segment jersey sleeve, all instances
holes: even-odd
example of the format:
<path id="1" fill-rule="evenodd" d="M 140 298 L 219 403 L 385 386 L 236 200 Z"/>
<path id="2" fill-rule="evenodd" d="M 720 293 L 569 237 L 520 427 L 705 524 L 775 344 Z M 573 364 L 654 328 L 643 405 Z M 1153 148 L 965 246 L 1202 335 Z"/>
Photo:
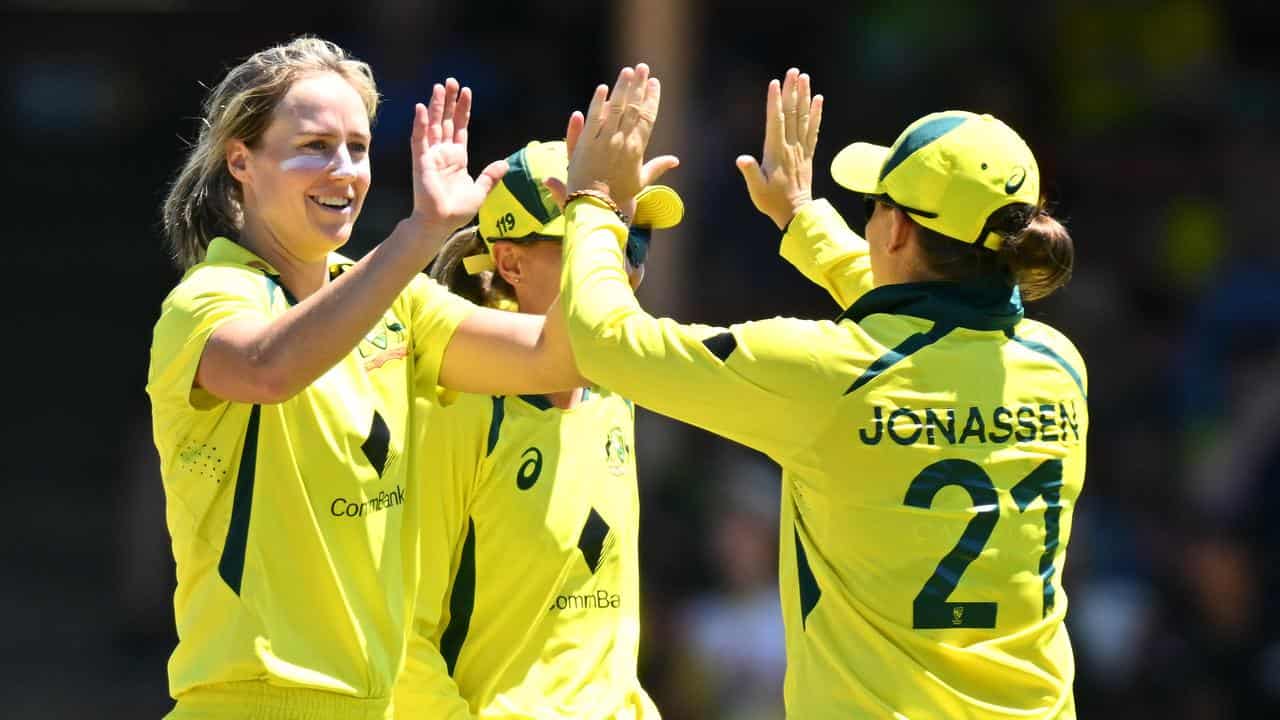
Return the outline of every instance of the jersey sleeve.
<path id="1" fill-rule="evenodd" d="M 432 393 L 439 393 L 439 376 L 445 350 L 458 327 L 476 307 L 465 299 L 453 294 L 446 288 L 427 276 L 420 273 L 409 285 L 405 292 L 408 300 L 414 358 L 415 385 L 420 390 L 426 389 Z M 439 399 L 436 394 L 428 397 L 433 403 Z"/>
<path id="2" fill-rule="evenodd" d="M 626 231 L 611 212 L 587 203 L 572 203 L 567 216 L 562 294 L 575 361 L 585 377 L 655 411 L 689 423 L 767 453 L 778 460 L 801 457 L 830 419 L 855 366 L 869 364 L 866 354 L 842 327 L 833 323 L 780 318 L 742 324 L 727 329 L 683 325 L 669 319 L 655 319 L 639 308 L 623 269 L 621 245 Z"/>
<path id="3" fill-rule="evenodd" d="M 464 720 L 472 717 L 470 709 L 451 673 L 451 665 L 456 662 L 458 648 L 451 647 L 447 632 L 452 619 L 449 610 L 464 544 L 467 540 L 470 506 L 486 445 L 491 405 L 487 397 L 464 395 L 454 405 L 427 407 L 427 422 L 414 469 L 421 476 L 421 576 L 413 621 L 410 626 L 405 668 L 397 681 L 394 700 L 397 718 Z"/>
<path id="4" fill-rule="evenodd" d="M 219 399 L 193 385 L 206 343 L 216 329 L 230 320 L 242 318 L 269 319 L 273 293 L 270 281 L 260 274 L 230 267 L 209 266 L 200 268 L 182 281 L 163 302 L 160 316 L 154 329 L 147 388 L 153 404 L 184 410 L 203 410 L 222 404 Z"/>
<path id="5" fill-rule="evenodd" d="M 807 278 L 828 291 L 842 309 L 846 309 L 873 287 L 868 244 L 864 239 L 851 230 L 836 210 L 825 200 L 818 200 L 803 207 L 789 224 L 781 243 L 780 254 Z"/>

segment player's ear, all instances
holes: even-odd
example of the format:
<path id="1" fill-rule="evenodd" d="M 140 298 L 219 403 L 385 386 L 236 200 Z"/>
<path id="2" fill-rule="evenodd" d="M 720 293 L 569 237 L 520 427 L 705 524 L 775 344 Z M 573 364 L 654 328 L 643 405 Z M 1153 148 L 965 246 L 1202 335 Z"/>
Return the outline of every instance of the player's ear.
<path id="1" fill-rule="evenodd" d="M 249 149 L 243 141 L 238 139 L 231 139 L 226 146 L 226 162 L 228 170 L 232 177 L 242 184 L 246 183 L 249 179 L 248 163 Z"/>
<path id="2" fill-rule="evenodd" d="M 889 231 L 885 248 L 888 253 L 895 253 L 905 249 L 914 238 L 916 225 L 902 209 L 895 207 L 889 207 Z"/>
<path id="3" fill-rule="evenodd" d="M 517 244 L 505 241 L 497 241 L 494 245 L 493 252 L 496 271 L 507 283 L 513 286 L 517 285 L 521 282 L 523 273 L 523 259 L 521 249 Z"/>

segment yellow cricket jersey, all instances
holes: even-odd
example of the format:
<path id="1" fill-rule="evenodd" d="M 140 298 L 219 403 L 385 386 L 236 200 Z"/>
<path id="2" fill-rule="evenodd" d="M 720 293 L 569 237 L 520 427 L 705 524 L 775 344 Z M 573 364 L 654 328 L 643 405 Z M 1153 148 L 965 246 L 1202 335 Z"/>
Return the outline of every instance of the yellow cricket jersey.
<path id="1" fill-rule="evenodd" d="M 783 240 L 783 254 L 849 308 L 834 322 L 776 318 L 721 330 L 695 329 L 644 314 L 627 284 L 620 247 L 626 232 L 611 211 L 580 200 L 569 205 L 562 293 L 577 364 L 585 375 L 657 411 L 766 452 L 784 468 L 779 577 L 789 659 L 784 691 L 788 715 L 797 718 L 1072 718 L 1074 662 L 1064 623 L 1067 602 L 1060 583 L 1073 510 L 1083 483 L 1088 417 L 1085 366 L 1071 342 L 1050 327 L 1024 318 L 1018 292 L 1002 284 L 915 283 L 872 288 L 867 247 L 824 201 L 801 210 Z"/>
<path id="2" fill-rule="evenodd" d="M 165 300 L 154 331 L 148 386 L 178 580 L 174 603 L 179 642 L 169 662 L 170 693 L 178 700 L 175 716 L 207 694 L 236 696 L 236 687 L 268 704 L 289 704 L 288 694 L 264 693 L 252 683 L 322 691 L 354 699 L 349 706 L 323 705 L 325 714 L 381 717 L 386 710 L 403 655 L 418 573 L 419 480 L 409 470 L 411 390 L 416 386 L 434 388 L 445 346 L 472 306 L 422 275 L 413 281 L 354 350 L 308 387 L 283 403 L 258 405 L 223 401 L 192 385 L 205 343 L 219 325 L 238 318 L 278 318 L 292 303 L 272 268 L 238 244 L 220 237 L 211 242 L 205 261 L 189 270 Z M 351 262 L 335 254 L 330 271 L 338 274 Z"/>
<path id="3" fill-rule="evenodd" d="M 465 394 L 449 406 L 429 407 L 430 425 L 418 466 L 423 476 L 423 576 L 406 668 L 396 689 L 396 717 L 425 719 L 502 718 L 652 720 L 659 715 L 636 678 L 639 630 L 638 495 L 634 455 L 633 410 L 629 402 L 611 392 L 586 389 L 581 403 L 567 410 L 554 407 L 542 396 L 498 397 Z"/>

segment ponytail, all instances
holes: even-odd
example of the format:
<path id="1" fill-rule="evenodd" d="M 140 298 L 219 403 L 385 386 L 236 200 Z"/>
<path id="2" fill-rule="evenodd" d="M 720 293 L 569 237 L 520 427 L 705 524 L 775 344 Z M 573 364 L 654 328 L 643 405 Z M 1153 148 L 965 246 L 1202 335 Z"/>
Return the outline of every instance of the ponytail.
<path id="1" fill-rule="evenodd" d="M 1001 247 L 995 252 L 978 243 L 963 242 L 916 224 L 916 228 L 925 262 L 931 272 L 946 281 L 964 282 L 998 275 L 1019 287 L 1023 301 L 1034 301 L 1047 297 L 1064 285 L 1071 277 L 1074 259 L 1073 242 L 1065 227 L 1041 205 L 1016 203 L 1001 208 L 992 214 L 979 237 L 985 237 L 989 231 L 1001 235 Z"/>
<path id="2" fill-rule="evenodd" d="M 1074 260 L 1073 241 L 1065 227 L 1042 206 L 1020 206 L 1029 209 L 1022 212 L 1017 225 L 1023 227 L 1021 231 L 1006 235 L 998 253 L 1002 263 L 1008 268 L 1019 287 L 1024 300 L 1033 301 L 1045 298 L 1066 284 L 1072 275 Z M 991 226 L 998 231 L 996 224 L 999 215 L 1009 209 L 1005 208 L 993 215 Z M 1032 214 L 1028 223 L 1024 220 L 1027 214 Z"/>
<path id="3" fill-rule="evenodd" d="M 444 285 L 452 292 L 478 305 L 503 309 L 516 309 L 516 296 L 514 290 L 497 272 L 485 271 L 475 275 L 469 274 L 463 261 L 466 257 L 489 253 L 488 248 L 478 231 L 478 226 L 472 226 L 455 232 L 445 243 L 429 268 L 428 275 Z"/>

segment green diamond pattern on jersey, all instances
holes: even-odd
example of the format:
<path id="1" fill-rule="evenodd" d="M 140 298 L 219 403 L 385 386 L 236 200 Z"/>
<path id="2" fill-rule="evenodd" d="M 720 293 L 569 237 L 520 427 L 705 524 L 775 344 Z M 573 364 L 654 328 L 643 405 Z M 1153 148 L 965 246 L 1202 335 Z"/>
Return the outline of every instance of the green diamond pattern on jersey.
<path id="1" fill-rule="evenodd" d="M 373 415 L 369 432 L 361 448 L 364 453 L 381 478 L 389 451 L 390 437 L 390 431 L 381 415 L 375 410 Z"/>
<path id="2" fill-rule="evenodd" d="M 592 508 L 585 523 L 579 538 L 578 545 L 593 575 L 598 570 L 604 543 L 610 530 L 609 526 L 596 510 Z"/>

